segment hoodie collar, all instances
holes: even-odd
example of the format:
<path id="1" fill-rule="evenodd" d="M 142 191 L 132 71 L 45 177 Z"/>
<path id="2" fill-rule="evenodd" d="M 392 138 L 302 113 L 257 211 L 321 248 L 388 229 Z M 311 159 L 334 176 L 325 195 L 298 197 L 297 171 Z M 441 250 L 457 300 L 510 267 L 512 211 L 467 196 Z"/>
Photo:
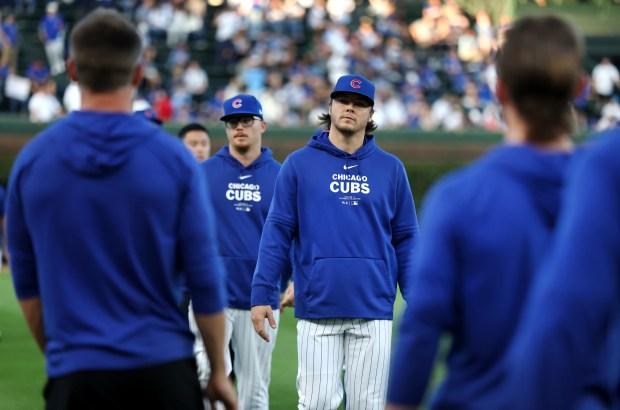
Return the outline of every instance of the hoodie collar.
<path id="1" fill-rule="evenodd" d="M 63 163 L 77 173 L 93 176 L 100 176 L 109 174 L 114 172 L 125 164 L 131 156 L 135 147 L 148 141 L 152 135 L 161 131 L 157 126 L 133 115 L 125 113 L 105 113 L 90 111 L 74 111 L 56 124 L 63 130 L 56 134 L 57 142 L 55 147 Z"/>
<path id="2" fill-rule="evenodd" d="M 317 130 L 312 136 L 307 145 L 327 152 L 334 156 L 346 159 L 360 160 L 372 155 L 376 148 L 375 139 L 374 135 L 365 136 L 364 144 L 355 153 L 350 154 L 336 147 L 329 139 L 329 131 L 323 130 Z"/>
<path id="3" fill-rule="evenodd" d="M 573 154 L 568 152 L 548 151 L 536 148 L 530 145 L 512 145 L 502 144 L 488 153 L 485 160 L 488 165 L 497 171 L 505 174 L 515 176 L 515 180 L 521 181 L 523 187 L 529 191 L 534 204 L 540 211 L 549 227 L 554 226 L 560 207 L 560 202 L 566 176 Z"/>
<path id="4" fill-rule="evenodd" d="M 230 151 L 229 146 L 225 145 L 214 155 L 229 162 L 241 170 L 248 169 L 253 169 L 258 168 L 272 160 L 273 156 L 272 150 L 267 147 L 261 147 L 261 155 L 254 161 L 245 168 L 236 158 L 231 155 Z"/>

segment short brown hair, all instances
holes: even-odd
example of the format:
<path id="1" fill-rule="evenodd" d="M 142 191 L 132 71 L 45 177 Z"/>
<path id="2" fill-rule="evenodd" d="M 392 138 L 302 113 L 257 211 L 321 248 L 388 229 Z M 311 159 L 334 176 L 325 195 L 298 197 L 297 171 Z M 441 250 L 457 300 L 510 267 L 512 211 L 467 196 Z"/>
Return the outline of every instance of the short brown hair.
<path id="1" fill-rule="evenodd" d="M 71 51 L 71 56 L 75 62 L 77 78 L 80 85 L 93 92 L 103 92 L 112 91 L 131 84 L 135 67 L 139 62 L 142 51 L 142 41 L 136 29 L 118 11 L 107 9 L 97 9 L 78 22 L 70 35 Z"/>
<path id="2" fill-rule="evenodd" d="M 573 128 L 573 115 L 570 103 L 577 93 L 580 81 L 583 52 L 583 37 L 574 26 L 562 18 L 550 15 L 528 16 L 518 19 L 507 32 L 505 41 L 498 54 L 497 69 L 498 75 L 505 86 L 511 100 L 518 112 L 528 124 L 527 139 L 532 142 L 549 142 L 564 133 L 570 133 Z"/>

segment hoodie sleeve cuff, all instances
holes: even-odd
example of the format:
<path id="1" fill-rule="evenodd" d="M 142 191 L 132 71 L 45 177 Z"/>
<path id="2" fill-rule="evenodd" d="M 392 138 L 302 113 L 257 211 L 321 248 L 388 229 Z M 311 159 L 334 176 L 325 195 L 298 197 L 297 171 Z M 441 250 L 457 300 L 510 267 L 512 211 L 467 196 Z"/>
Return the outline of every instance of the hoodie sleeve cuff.
<path id="1" fill-rule="evenodd" d="M 277 290 L 274 291 L 273 289 L 263 286 L 253 286 L 251 296 L 251 307 L 257 306 L 268 305 L 273 306 L 278 305 L 278 299 Z"/>

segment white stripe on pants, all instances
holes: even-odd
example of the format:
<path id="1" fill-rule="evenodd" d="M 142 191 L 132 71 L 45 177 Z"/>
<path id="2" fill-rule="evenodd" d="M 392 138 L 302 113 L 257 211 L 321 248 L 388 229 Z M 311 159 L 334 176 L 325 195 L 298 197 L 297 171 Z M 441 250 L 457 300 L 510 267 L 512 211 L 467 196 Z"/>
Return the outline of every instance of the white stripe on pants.
<path id="1" fill-rule="evenodd" d="M 384 409 L 386 403 L 387 383 L 391 350 L 392 328 L 392 320 L 340 319 L 299 320 L 297 325 L 298 335 L 298 360 L 297 387 L 299 398 L 298 410 L 337 409 L 346 392 L 346 409 Z M 344 367 L 344 388 L 341 376 Z"/>
<path id="2" fill-rule="evenodd" d="M 191 302 L 190 301 L 188 316 L 190 328 L 195 337 L 194 346 L 194 355 L 196 360 L 199 380 L 202 390 L 206 388 L 211 372 L 210 365 L 203 341 L 196 323 Z M 227 375 L 231 374 L 232 366 L 228 345 L 226 343 L 224 351 L 225 370 Z M 209 401 L 206 397 L 203 400 L 205 410 L 212 410 Z M 216 406 L 216 410 L 223 410 L 223 405 L 219 402 Z"/>
<path id="3" fill-rule="evenodd" d="M 272 354 L 275 346 L 278 328 L 272 329 L 265 319 L 265 329 L 271 341 L 266 342 L 255 332 L 251 318 L 251 311 L 226 308 L 227 321 L 226 332 L 226 344 L 230 342 L 234 355 L 233 367 L 237 383 L 239 409 L 248 410 L 269 410 L 269 387 L 271 371 Z M 276 309 L 272 312 L 278 325 L 280 312 Z"/>

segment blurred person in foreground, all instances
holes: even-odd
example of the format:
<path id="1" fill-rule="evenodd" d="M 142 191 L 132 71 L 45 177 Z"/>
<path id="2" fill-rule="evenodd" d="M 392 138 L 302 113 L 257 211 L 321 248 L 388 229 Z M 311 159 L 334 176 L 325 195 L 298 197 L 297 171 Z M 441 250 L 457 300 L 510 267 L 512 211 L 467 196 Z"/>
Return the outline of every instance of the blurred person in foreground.
<path id="1" fill-rule="evenodd" d="M 195 161 L 182 145 L 159 128 L 132 113 L 132 96 L 143 75 L 141 39 L 135 29 L 116 11 L 98 9 L 79 22 L 71 34 L 71 55 L 67 61 L 68 76 L 79 83 L 82 110 L 73 112 L 38 135 L 20 153 L 11 172 L 8 191 L 7 226 L 11 268 L 16 293 L 33 336 L 46 357 L 48 380 L 44 393 L 47 409 L 203 409 L 203 401 L 192 350 L 193 336 L 179 304 L 183 282 L 187 283 L 194 301 L 195 315 L 213 366 L 213 374 L 206 392 L 211 401 L 220 400 L 230 409 L 236 409 L 235 393 L 225 373 L 223 354 L 225 291 L 223 287 L 223 267 L 215 247 L 214 222 L 204 183 Z"/>
<path id="2" fill-rule="evenodd" d="M 572 171 L 550 258 L 543 266 L 539 282 L 534 289 L 509 358 L 511 373 L 505 394 L 512 398 L 510 409 L 616 409 L 620 407 L 620 163 L 620 130 L 617 126 L 598 135 L 596 144 L 584 153 Z"/>
<path id="3" fill-rule="evenodd" d="M 473 164 L 441 179 L 431 190 L 423 206 L 423 225 L 424 239 L 413 279 L 413 288 L 400 327 L 390 377 L 388 400 L 390 410 L 414 408 L 422 404 L 442 334 L 447 333 L 452 337 L 447 360 L 446 378 L 432 398 L 430 409 L 503 409 L 505 397 L 496 393 L 505 373 L 502 361 L 515 332 L 537 269 L 549 252 L 549 245 L 559 211 L 565 176 L 572 158 L 573 145 L 570 138 L 573 122 L 570 102 L 579 92 L 583 41 L 581 35 L 565 20 L 552 16 L 532 16 L 519 19 L 508 31 L 498 58 L 497 98 L 502 106 L 507 128 L 503 144 L 493 149 Z"/>
<path id="4" fill-rule="evenodd" d="M 5 239 L 4 241 L 5 235 L 5 191 L 2 185 L 0 185 L 0 271 L 3 268 L 4 260 L 7 256 L 5 252 Z"/>

